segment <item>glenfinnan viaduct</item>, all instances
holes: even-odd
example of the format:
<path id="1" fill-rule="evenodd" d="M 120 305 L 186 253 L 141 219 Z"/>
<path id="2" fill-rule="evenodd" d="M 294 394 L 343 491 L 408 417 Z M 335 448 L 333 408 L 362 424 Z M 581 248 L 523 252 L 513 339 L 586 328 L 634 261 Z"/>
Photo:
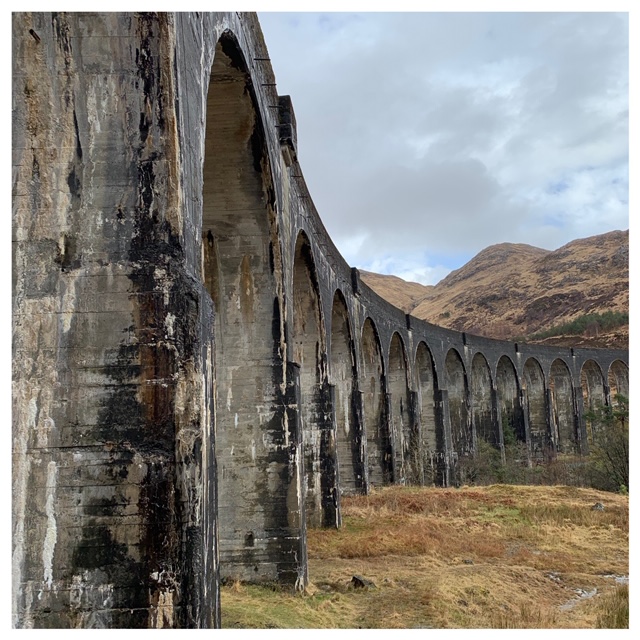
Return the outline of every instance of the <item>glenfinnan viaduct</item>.
<path id="1" fill-rule="evenodd" d="M 440 328 L 409 316 L 378 297 L 343 260 L 323 227 L 297 161 L 296 123 L 290 97 L 279 95 L 258 20 L 254 14 L 17 13 L 13 15 L 13 553 L 12 558 L 13 624 L 17 627 L 214 627 L 220 624 L 219 585 L 223 578 L 285 583 L 300 589 L 307 583 L 306 528 L 340 526 L 341 496 L 389 483 L 454 485 L 460 458 L 473 455 L 480 438 L 501 449 L 506 425 L 526 447 L 531 461 L 564 451 L 587 455 L 589 440 L 584 406 L 611 402 L 617 392 L 628 394 L 628 352 L 555 348 L 496 341 Z"/>

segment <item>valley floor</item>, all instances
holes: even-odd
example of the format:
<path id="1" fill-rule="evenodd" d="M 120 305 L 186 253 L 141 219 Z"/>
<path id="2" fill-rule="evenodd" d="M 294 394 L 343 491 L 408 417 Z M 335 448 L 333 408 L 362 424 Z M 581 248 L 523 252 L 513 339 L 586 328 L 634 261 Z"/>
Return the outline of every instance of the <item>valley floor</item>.
<path id="1" fill-rule="evenodd" d="M 391 487 L 375 490 L 371 495 L 343 498 L 343 527 L 339 530 L 309 530 L 310 585 L 305 594 L 294 594 L 274 588 L 235 583 L 222 588 L 222 628 L 587 628 L 628 626 L 628 599 L 629 497 L 570 486 L 495 486 L 454 489 Z M 359 589 L 351 584 L 354 574 L 374 583 Z"/>

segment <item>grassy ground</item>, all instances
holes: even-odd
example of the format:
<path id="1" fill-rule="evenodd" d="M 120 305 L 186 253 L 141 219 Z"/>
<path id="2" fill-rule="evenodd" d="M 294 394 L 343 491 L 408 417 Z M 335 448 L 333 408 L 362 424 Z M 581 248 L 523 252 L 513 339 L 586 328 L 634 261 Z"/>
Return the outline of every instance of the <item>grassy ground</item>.
<path id="1" fill-rule="evenodd" d="M 388 487 L 368 495 L 343 499 L 343 527 L 339 530 L 309 530 L 310 585 L 306 593 L 297 595 L 274 588 L 235 584 L 222 588 L 222 625 L 227 628 L 587 628 L 628 626 L 628 588 L 616 581 L 615 576 L 628 576 L 628 497 L 581 488 L 497 485 L 456 489 Z M 354 574 L 372 581 L 376 586 L 357 590 L 349 584 Z M 603 511 L 590 508 L 599 501 L 604 507 Z"/>

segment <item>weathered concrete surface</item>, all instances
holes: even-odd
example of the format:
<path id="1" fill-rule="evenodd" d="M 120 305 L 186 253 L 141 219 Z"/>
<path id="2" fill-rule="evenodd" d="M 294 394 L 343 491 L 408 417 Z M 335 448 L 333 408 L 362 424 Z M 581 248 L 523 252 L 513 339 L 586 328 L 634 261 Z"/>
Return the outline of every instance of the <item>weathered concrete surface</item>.
<path id="1" fill-rule="evenodd" d="M 220 624 L 218 578 L 283 582 L 300 589 L 307 581 L 306 526 L 340 526 L 340 496 L 390 482 L 449 484 L 455 482 L 458 458 L 475 455 L 478 439 L 503 447 L 505 420 L 533 458 L 547 459 L 561 452 L 588 452 L 584 408 L 628 393 L 628 352 L 553 348 L 491 340 L 443 329 L 408 316 L 376 295 L 343 260 L 322 225 L 298 163 L 295 117 L 290 97 L 279 95 L 256 16 L 240 13 L 109 14 L 16 14 L 13 18 L 13 624 L 19 627 L 208 627 Z"/>
<path id="2" fill-rule="evenodd" d="M 525 361 L 523 375 L 524 401 L 524 409 L 525 425 L 528 426 L 527 433 L 529 437 L 529 449 L 533 458 L 541 460 L 545 459 L 551 446 L 551 435 L 548 420 L 546 390 L 544 373 L 537 359 L 531 357 Z"/>
<path id="3" fill-rule="evenodd" d="M 13 624 L 22 627 L 114 627 L 213 626 L 218 618 L 216 546 L 214 531 L 216 506 L 211 383 L 213 358 L 212 305 L 200 282 L 185 270 L 175 93 L 175 26 L 172 16 L 101 14 L 13 14 L 13 131 L 14 365 Z"/>
<path id="4" fill-rule="evenodd" d="M 215 335 L 216 401 L 220 552 L 225 561 L 222 567 L 223 578 L 304 583 L 303 566 L 295 559 L 301 555 L 301 487 L 300 434 L 287 418 L 287 390 L 282 263 L 269 157 L 247 64 L 234 36 L 224 33 L 215 48 L 207 94 L 203 181 L 202 229 L 203 279 L 216 307 Z"/>

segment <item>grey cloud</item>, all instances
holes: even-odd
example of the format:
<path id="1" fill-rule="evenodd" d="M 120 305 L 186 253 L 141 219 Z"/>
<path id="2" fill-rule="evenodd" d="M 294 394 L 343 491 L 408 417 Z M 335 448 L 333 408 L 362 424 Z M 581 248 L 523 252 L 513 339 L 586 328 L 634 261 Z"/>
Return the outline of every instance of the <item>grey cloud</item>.
<path id="1" fill-rule="evenodd" d="M 628 227 L 625 194 L 628 148 L 628 54 L 627 17 L 617 14 L 471 13 L 431 14 L 334 14 L 326 18 L 313 14 L 261 17 L 280 92 L 291 94 L 298 121 L 299 156 L 314 202 L 337 245 L 359 232 L 369 239 L 348 259 L 366 261 L 383 252 L 408 250 L 474 252 L 498 241 L 529 242 L 550 248 L 592 233 L 597 218 L 614 228 Z M 567 192 L 553 198 L 548 195 L 548 185 L 566 180 Z M 589 165 L 594 173 L 588 180 L 580 173 Z"/>

